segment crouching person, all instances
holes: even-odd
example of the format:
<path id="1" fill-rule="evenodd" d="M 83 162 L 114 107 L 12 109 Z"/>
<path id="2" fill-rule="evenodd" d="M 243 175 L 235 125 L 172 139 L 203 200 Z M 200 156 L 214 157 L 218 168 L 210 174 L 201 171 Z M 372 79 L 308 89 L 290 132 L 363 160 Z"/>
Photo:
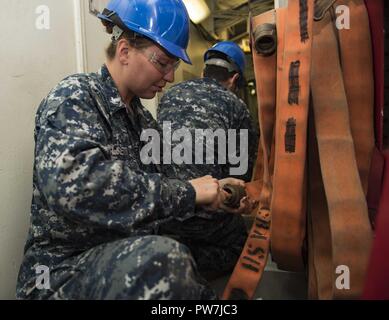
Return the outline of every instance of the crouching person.
<path id="1" fill-rule="evenodd" d="M 140 102 L 140 98 L 153 98 L 167 83 L 174 81 L 174 72 L 180 60 L 190 63 L 186 50 L 188 44 L 189 22 L 187 12 L 181 0 L 112 0 L 100 16 L 108 32 L 112 34 L 112 42 L 107 52 L 107 61 L 97 73 L 72 75 L 60 82 L 42 102 L 37 111 L 35 133 L 35 155 L 30 228 L 17 285 L 17 298 L 22 299 L 215 299 L 216 295 L 198 271 L 196 263 L 189 248 L 173 239 L 159 235 L 160 224 L 174 218 L 185 220 L 197 215 L 196 208 L 205 207 L 216 214 L 225 196 L 220 190 L 222 184 L 211 176 L 185 181 L 164 173 L 163 166 L 143 164 L 140 159 L 141 142 L 139 138 L 143 129 L 158 126 Z M 49 277 L 39 276 L 42 269 Z"/>

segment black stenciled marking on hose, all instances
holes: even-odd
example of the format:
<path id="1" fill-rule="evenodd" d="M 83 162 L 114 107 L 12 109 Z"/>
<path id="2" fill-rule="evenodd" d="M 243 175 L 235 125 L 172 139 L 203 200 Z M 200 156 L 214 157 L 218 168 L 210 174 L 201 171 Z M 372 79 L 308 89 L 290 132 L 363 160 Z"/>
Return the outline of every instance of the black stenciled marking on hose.
<path id="1" fill-rule="evenodd" d="M 295 153 L 296 149 L 296 119 L 292 118 L 290 118 L 287 123 L 286 125 L 285 142 L 285 151 L 288 153 Z"/>
<path id="2" fill-rule="evenodd" d="M 248 261 L 256 265 L 260 266 L 260 263 L 251 258 L 247 256 L 244 256 L 243 259 Z"/>
<path id="3" fill-rule="evenodd" d="M 291 62 L 289 73 L 289 88 L 288 103 L 291 105 L 295 104 L 298 105 L 299 103 L 300 85 L 299 80 L 299 76 L 300 62 L 298 59 L 297 61 Z"/>
<path id="4" fill-rule="evenodd" d="M 301 42 L 305 42 L 309 39 L 308 26 L 308 1 L 306 0 L 300 0 L 300 34 Z"/>
<path id="5" fill-rule="evenodd" d="M 249 296 L 248 295 L 243 289 L 239 288 L 232 288 L 230 293 L 229 298 L 231 300 L 249 300 Z"/>
<path id="6" fill-rule="evenodd" d="M 256 248 L 253 250 L 248 249 L 247 252 L 252 256 L 259 254 L 257 253 L 262 253 L 263 255 L 264 251 L 263 249 L 258 247 L 259 248 Z"/>
<path id="7" fill-rule="evenodd" d="M 255 271 L 253 272 L 259 273 L 260 270 L 257 268 L 249 264 L 243 263 L 242 264 L 242 268 L 243 266 L 246 270 L 247 269 L 251 271 Z"/>
<path id="8" fill-rule="evenodd" d="M 250 235 L 250 238 L 253 239 L 257 239 L 266 240 L 267 238 L 266 236 L 255 230 L 254 230 L 253 234 Z"/>
<path id="9" fill-rule="evenodd" d="M 257 216 L 255 219 L 256 224 L 255 224 L 257 228 L 262 228 L 267 230 L 270 229 L 270 222 L 259 218 Z"/>

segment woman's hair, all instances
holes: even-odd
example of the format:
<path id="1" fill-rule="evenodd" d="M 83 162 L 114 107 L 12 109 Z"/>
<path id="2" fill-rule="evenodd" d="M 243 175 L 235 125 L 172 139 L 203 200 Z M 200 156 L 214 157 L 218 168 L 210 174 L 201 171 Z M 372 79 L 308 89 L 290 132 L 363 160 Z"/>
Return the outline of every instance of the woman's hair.
<path id="1" fill-rule="evenodd" d="M 116 54 L 117 46 L 119 40 L 124 39 L 128 41 L 130 45 L 131 46 L 138 49 L 143 49 L 151 46 L 153 43 L 151 40 L 136 33 L 130 30 L 125 30 L 118 40 L 112 40 L 106 50 L 106 55 L 109 61 L 113 60 Z M 111 23 L 103 20 L 103 24 L 106 29 L 107 34 L 112 34 L 113 30 L 114 24 Z"/>

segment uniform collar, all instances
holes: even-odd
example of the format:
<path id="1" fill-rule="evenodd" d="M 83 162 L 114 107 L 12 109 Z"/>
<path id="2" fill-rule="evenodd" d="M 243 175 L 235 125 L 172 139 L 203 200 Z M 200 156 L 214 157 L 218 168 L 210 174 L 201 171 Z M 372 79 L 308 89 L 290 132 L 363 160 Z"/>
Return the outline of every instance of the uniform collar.
<path id="1" fill-rule="evenodd" d="M 110 107 L 108 111 L 112 114 L 113 114 L 121 110 L 126 109 L 126 106 L 121 97 L 118 89 L 106 65 L 105 64 L 99 69 L 98 74 L 101 78 L 104 85 L 104 90 L 107 98 L 110 104 Z"/>
<path id="2" fill-rule="evenodd" d="M 126 111 L 127 108 L 121 97 L 118 89 L 106 65 L 104 64 L 97 73 L 101 78 L 104 85 L 105 93 L 106 97 L 110 104 L 108 112 L 112 115 L 120 111 Z M 140 122 L 148 122 L 143 118 L 145 118 L 142 104 L 140 98 L 135 96 L 131 102 L 131 107 L 130 105 L 132 117 L 136 117 Z"/>
<path id="3" fill-rule="evenodd" d="M 213 78 L 207 77 L 203 77 L 202 80 L 207 83 L 215 85 L 226 91 L 228 91 L 228 89 L 223 86 L 220 82 Z"/>

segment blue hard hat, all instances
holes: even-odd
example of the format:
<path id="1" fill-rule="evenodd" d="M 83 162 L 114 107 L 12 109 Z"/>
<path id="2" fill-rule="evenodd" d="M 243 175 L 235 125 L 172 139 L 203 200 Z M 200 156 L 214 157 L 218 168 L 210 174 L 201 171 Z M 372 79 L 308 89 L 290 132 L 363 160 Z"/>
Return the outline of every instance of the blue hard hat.
<path id="1" fill-rule="evenodd" d="M 223 41 L 216 44 L 212 47 L 208 49 L 204 56 L 204 61 L 208 60 L 210 57 L 210 53 L 215 52 L 220 52 L 226 55 L 231 61 L 235 63 L 239 70 L 242 75 L 243 75 L 245 68 L 246 61 L 244 52 L 243 51 L 235 42 L 229 41 Z"/>
<path id="2" fill-rule="evenodd" d="M 104 11 L 97 16 L 101 19 L 117 25 L 119 19 L 119 27 L 125 27 L 154 41 L 172 55 L 190 64 L 192 63 L 186 51 L 189 40 L 189 26 L 190 20 L 185 6 L 181 0 L 111 0 Z"/>

